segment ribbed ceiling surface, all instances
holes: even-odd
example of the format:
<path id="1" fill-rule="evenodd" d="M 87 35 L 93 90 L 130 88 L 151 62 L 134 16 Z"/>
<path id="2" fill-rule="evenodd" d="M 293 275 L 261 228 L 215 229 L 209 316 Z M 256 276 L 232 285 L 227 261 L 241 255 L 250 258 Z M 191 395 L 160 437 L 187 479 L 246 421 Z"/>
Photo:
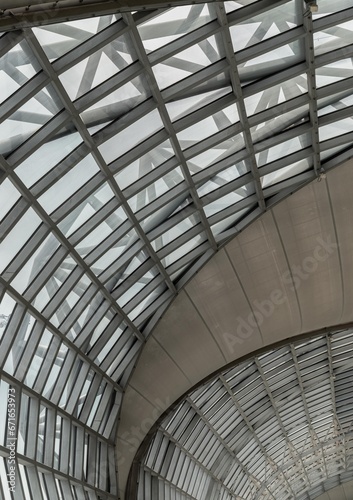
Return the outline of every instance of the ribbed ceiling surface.
<path id="1" fill-rule="evenodd" d="M 86 19 L 56 24 L 40 15 L 38 25 L 0 34 L 0 315 L 0 347 L 1 393 L 5 401 L 10 387 L 16 389 L 18 436 L 17 448 L 18 474 L 16 498 L 114 498 L 117 492 L 114 449 L 117 418 L 124 389 L 138 355 L 155 324 L 181 288 L 223 244 L 286 195 L 348 158 L 353 139 L 351 114 L 352 98 L 353 10 L 350 1 L 320 1 L 320 10 L 313 20 L 308 8 L 300 0 L 214 3 Z M 0 492 L 6 500 L 14 498 L 6 487 L 7 427 L 6 406 L 0 408 Z"/>
<path id="2" fill-rule="evenodd" d="M 270 500 L 309 500 L 351 479 L 353 474 L 353 453 L 352 362 L 353 330 L 345 330 L 283 347 L 254 358 L 220 374 L 193 392 L 166 417 L 152 439 L 139 471 L 138 499 L 221 500 L 243 499 Z"/>

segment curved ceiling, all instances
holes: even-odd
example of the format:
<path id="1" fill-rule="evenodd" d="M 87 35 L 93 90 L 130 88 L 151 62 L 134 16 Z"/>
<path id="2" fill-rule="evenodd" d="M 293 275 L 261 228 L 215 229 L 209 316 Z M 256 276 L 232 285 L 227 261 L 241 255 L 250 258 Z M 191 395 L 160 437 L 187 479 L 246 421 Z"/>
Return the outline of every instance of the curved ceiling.
<path id="1" fill-rule="evenodd" d="M 185 500 L 282 499 L 310 500 L 351 479 L 353 474 L 353 418 L 352 395 L 353 366 L 352 362 L 353 330 L 347 329 L 289 344 L 240 363 L 235 367 L 222 372 L 189 394 L 160 424 L 146 451 L 138 472 L 135 494 L 130 493 L 129 498 L 160 500 L 178 495 Z"/>
<path id="2" fill-rule="evenodd" d="M 349 481 L 341 485 L 339 485 L 328 491 L 324 493 L 317 498 L 317 500 L 350 500 L 353 496 L 353 481 Z"/>
<path id="3" fill-rule="evenodd" d="M 54 24 L 49 14 L 16 30 L 0 33 L 0 288 L 1 392 L 4 398 L 13 387 L 17 393 L 19 438 L 17 446 L 18 498 L 115 498 L 118 491 L 114 454 L 116 429 L 122 398 L 136 361 L 154 327 L 184 286 L 205 264 L 229 240 L 287 196 L 349 158 L 353 141 L 351 111 L 353 9 L 349 1 L 320 1 L 320 13 L 312 18 L 309 7 L 298 0 L 272 2 L 241 0 L 94 17 Z M 5 485 L 7 455 L 6 408 L 1 411 L 0 476 Z M 323 294 L 328 302 L 334 290 L 345 301 L 349 297 L 336 289 L 341 260 L 335 255 L 333 286 Z M 129 454 L 119 475 L 124 488 Z M 301 328 L 316 328 L 315 322 L 305 319 Z M 220 347 L 215 363 L 227 361 Z M 329 216 L 324 234 L 331 234 L 332 222 Z M 294 329 L 300 331 L 295 314 L 291 320 Z M 1 486 L 5 500 L 12 495 Z M 273 343 L 279 332 L 268 333 Z"/>
<path id="4" fill-rule="evenodd" d="M 277 343 L 286 343 L 292 338 L 318 330 L 326 331 L 336 325 L 352 323 L 353 241 L 351 192 L 353 183 L 353 162 L 351 161 L 329 173 L 324 181 L 315 181 L 286 199 L 264 215 L 221 249 L 184 288 L 160 321 L 148 340 L 126 389 L 120 417 L 117 452 L 121 489 L 125 486 L 131 464 L 140 444 L 161 414 L 210 374 L 219 372 L 226 365 Z"/>

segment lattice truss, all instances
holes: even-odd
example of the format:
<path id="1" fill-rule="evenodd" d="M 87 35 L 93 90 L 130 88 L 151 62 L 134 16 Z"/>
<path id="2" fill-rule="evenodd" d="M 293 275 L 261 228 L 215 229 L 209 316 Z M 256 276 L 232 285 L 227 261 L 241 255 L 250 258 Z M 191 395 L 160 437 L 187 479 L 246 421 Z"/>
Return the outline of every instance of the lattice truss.
<path id="1" fill-rule="evenodd" d="M 220 500 L 290 500 L 310 500 L 345 481 L 351 480 L 353 473 L 353 409 L 351 403 L 353 372 L 351 355 L 353 344 L 353 330 L 346 330 L 280 348 L 245 362 L 219 375 L 192 393 L 173 411 L 165 419 L 155 434 L 140 467 L 138 499 Z"/>
<path id="2" fill-rule="evenodd" d="M 19 436 L 17 450 L 19 476 L 15 499 L 113 498 L 117 490 L 114 455 L 116 424 L 123 391 L 137 356 L 155 324 L 180 289 L 217 249 L 272 205 L 307 182 L 351 156 L 353 137 L 352 104 L 353 9 L 349 1 L 320 0 L 320 13 L 313 18 L 302 1 L 243 0 L 130 13 L 45 24 L 0 34 L 0 390 L 3 398 L 11 386 L 17 390 Z M 6 500 L 14 498 L 6 487 L 6 411 L 0 407 L 0 492 Z"/>

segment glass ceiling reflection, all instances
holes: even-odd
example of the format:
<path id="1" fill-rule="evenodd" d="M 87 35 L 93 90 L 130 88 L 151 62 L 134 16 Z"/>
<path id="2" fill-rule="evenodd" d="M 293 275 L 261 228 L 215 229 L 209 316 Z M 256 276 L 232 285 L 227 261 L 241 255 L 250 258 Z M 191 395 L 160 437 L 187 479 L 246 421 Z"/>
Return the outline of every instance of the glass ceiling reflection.
<path id="1" fill-rule="evenodd" d="M 352 100 L 353 9 L 348 2 L 320 2 L 320 13 L 312 17 L 300 0 L 273 2 L 268 10 L 260 2 L 241 0 L 129 13 L 45 25 L 4 33 L 0 39 L 0 330 L 3 391 L 13 383 L 23 401 L 21 465 L 21 495 L 42 498 L 46 487 L 51 497 L 96 498 L 97 491 L 115 495 L 114 434 L 122 393 L 144 340 L 180 289 L 218 248 L 281 198 L 350 156 L 353 139 Z M 27 468 L 26 456 L 32 465 L 43 464 L 56 470 L 56 476 Z M 67 439 L 72 443 L 67 464 L 58 456 Z M 108 465 L 105 479 L 97 473 L 102 456 Z M 38 440 L 32 437 L 28 425 L 38 426 Z M 45 438 L 56 426 L 55 443 Z M 6 455 L 4 436 L 0 445 L 0 457 Z M 6 466 L 0 461 L 1 478 Z M 3 490 L 5 500 L 13 497 Z"/>

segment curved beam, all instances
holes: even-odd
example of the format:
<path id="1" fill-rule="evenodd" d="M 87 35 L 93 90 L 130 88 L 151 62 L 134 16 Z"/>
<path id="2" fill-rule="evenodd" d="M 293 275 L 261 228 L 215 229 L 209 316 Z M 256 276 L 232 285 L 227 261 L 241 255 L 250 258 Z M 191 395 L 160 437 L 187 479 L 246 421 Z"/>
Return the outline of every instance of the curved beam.
<path id="1" fill-rule="evenodd" d="M 190 0 L 173 0 L 172 2 L 167 0 L 85 0 L 83 3 L 82 0 L 3 0 L 0 6 L 0 31 L 8 31 L 28 27 L 86 18 L 94 16 L 100 16 L 140 10 L 142 11 L 151 10 L 159 8 L 169 8 L 173 6 L 190 5 Z M 284 3 L 289 0 L 262 0 L 260 8 L 257 4 L 250 5 L 242 9 L 242 15 L 249 17 Z M 193 0 L 192 4 L 216 3 L 220 2 L 220 0 Z"/>
<path id="2" fill-rule="evenodd" d="M 329 172 L 325 181 L 314 181 L 273 208 L 221 249 L 187 285 L 172 304 L 148 340 L 135 368 L 123 400 L 117 439 L 117 457 L 119 472 L 120 499 L 125 498 L 128 475 L 136 452 L 145 437 L 163 412 L 204 378 L 243 357 L 278 342 L 283 342 L 306 333 L 353 321 L 350 298 L 353 291 L 353 270 L 350 262 L 353 243 L 351 192 L 350 186 L 353 181 L 352 159 L 339 168 Z"/>

